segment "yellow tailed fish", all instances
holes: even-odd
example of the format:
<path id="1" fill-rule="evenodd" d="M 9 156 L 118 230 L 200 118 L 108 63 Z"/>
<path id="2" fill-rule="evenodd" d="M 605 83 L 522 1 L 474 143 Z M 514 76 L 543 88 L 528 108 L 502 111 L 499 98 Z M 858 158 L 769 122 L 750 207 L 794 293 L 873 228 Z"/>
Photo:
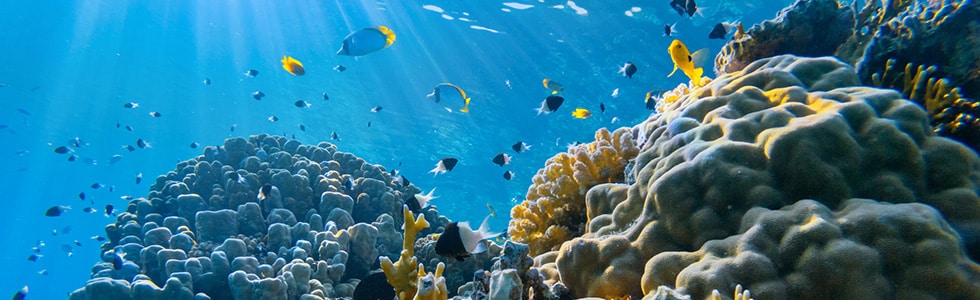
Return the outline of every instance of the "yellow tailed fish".
<path id="1" fill-rule="evenodd" d="M 546 78 L 542 80 L 542 82 L 543 86 L 548 89 L 552 90 L 552 94 L 555 95 L 561 92 L 563 92 L 563 86 L 559 83 L 553 80 Z"/>
<path id="2" fill-rule="evenodd" d="M 337 55 L 356 56 L 362 56 L 388 47 L 392 45 L 396 38 L 394 32 L 385 26 L 376 26 L 362 29 L 351 33 L 345 37 L 342 43 L 342 47 L 338 50 Z"/>
<path id="3" fill-rule="evenodd" d="M 587 118 L 591 116 L 591 112 L 588 110 L 584 108 L 576 108 L 576 109 L 573 113 L 572 111 L 572 116 L 579 119 L 583 119 Z"/>
<path id="4" fill-rule="evenodd" d="M 427 99 L 431 100 L 444 106 L 448 111 L 452 112 L 454 109 L 460 112 L 466 113 L 469 112 L 468 105 L 471 99 L 468 97 L 463 89 L 451 83 L 440 83 L 434 88 L 432 93 L 427 95 Z"/>
<path id="5" fill-rule="evenodd" d="M 695 66 L 702 64 L 707 54 L 707 49 L 701 49 L 692 54 L 684 44 L 680 41 L 675 39 L 668 48 L 668 52 L 674 64 L 674 70 L 667 76 L 670 77 L 679 69 L 692 80 L 692 84 L 695 86 L 700 86 L 701 78 L 703 74 L 703 69 Z"/>

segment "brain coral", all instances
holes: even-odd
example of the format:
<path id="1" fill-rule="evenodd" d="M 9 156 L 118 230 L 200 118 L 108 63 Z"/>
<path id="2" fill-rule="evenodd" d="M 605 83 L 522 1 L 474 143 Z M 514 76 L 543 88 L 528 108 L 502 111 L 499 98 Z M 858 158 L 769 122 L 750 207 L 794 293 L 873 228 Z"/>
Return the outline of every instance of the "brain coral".
<path id="1" fill-rule="evenodd" d="M 611 133 L 603 127 L 595 133 L 595 141 L 587 144 L 581 144 L 570 147 L 568 151 L 559 154 L 547 160 L 545 167 L 539 170 L 533 178 L 525 199 L 521 204 L 512 208 L 508 233 L 513 240 L 530 245 L 532 255 L 557 249 L 560 243 L 582 234 L 586 223 L 585 212 L 585 194 L 588 189 L 600 183 L 620 182 L 624 180 L 624 169 L 628 161 L 637 155 L 638 151 L 631 131 L 626 128 L 621 128 Z"/>
<path id="2" fill-rule="evenodd" d="M 563 282 L 575 296 L 636 297 L 651 293 L 661 284 L 692 292 L 703 299 L 714 288 L 731 295 L 737 282 L 759 295 L 806 299 L 809 292 L 847 288 L 858 282 L 838 282 L 825 277 L 829 275 L 856 278 L 880 292 L 883 299 L 906 295 L 953 296 L 980 290 L 980 267 L 966 256 L 980 252 L 976 239 L 980 231 L 980 160 L 974 152 L 958 143 L 932 134 L 925 111 L 895 91 L 863 87 L 851 66 L 833 58 L 806 58 L 779 56 L 756 61 L 740 71 L 727 74 L 694 91 L 634 128 L 642 148 L 631 170 L 636 182 L 600 185 L 588 192 L 588 233 L 561 245 L 558 251 L 538 257 L 550 280 Z M 913 281 L 928 274 L 942 274 L 939 285 Z M 842 297 L 868 295 L 856 289 L 855 294 L 833 293 Z M 893 205 L 877 202 L 920 203 Z"/>
<path id="3" fill-rule="evenodd" d="M 247 138 L 228 138 L 221 147 L 207 146 L 203 155 L 178 163 L 177 169 L 157 178 L 146 198 L 134 198 L 105 229 L 109 240 L 102 245 L 102 262 L 93 267 L 93 280 L 70 295 L 69 299 L 132 299 L 116 295 L 130 295 L 137 299 L 316 299 L 350 297 L 359 279 L 376 267 L 374 263 L 379 255 L 393 256 L 401 252 L 401 217 L 402 199 L 422 190 L 394 180 L 383 167 L 369 163 L 328 143 L 308 146 L 281 136 L 258 135 Z M 264 199 L 256 199 L 261 187 L 267 183 L 273 186 Z M 124 264 L 115 268 L 111 262 L 118 256 L 124 257 Z M 343 183 L 349 180 L 356 183 L 350 187 Z M 433 207 L 425 212 L 438 214 Z M 446 226 L 437 221 L 434 227 Z"/>

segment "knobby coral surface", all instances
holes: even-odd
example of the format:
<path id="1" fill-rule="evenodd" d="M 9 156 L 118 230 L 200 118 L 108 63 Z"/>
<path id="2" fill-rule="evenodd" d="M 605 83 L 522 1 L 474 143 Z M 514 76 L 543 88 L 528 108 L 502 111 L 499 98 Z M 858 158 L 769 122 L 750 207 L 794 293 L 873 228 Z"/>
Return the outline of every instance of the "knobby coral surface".
<path id="1" fill-rule="evenodd" d="M 806 58 L 779 56 L 756 61 L 740 71 L 724 75 L 691 93 L 634 128 L 641 150 L 631 169 L 636 182 L 600 185 L 587 192 L 588 232 L 537 258 L 549 280 L 563 282 L 575 297 L 638 297 L 654 292 L 660 284 L 691 293 L 697 299 L 707 297 L 713 288 L 730 295 L 739 282 L 759 298 L 816 299 L 867 295 L 862 291 L 887 286 L 877 295 L 889 299 L 909 295 L 942 298 L 967 295 L 980 289 L 980 267 L 968 257 L 980 253 L 976 240 L 980 232 L 980 160 L 973 151 L 954 141 L 933 135 L 924 110 L 895 91 L 860 86 L 860 80 L 850 65 L 833 58 Z M 842 278 L 861 278 L 856 282 L 833 281 L 838 271 Z M 870 284 L 848 295 L 852 284 Z M 928 280 L 914 277 L 943 274 Z"/>
<path id="2" fill-rule="evenodd" d="M 559 154 L 547 160 L 545 167 L 539 170 L 534 177 L 523 202 L 511 210 L 511 221 L 507 232 L 514 241 L 529 244 L 533 255 L 557 249 L 560 243 L 582 234 L 586 223 L 585 212 L 585 194 L 588 189 L 600 183 L 621 182 L 625 181 L 624 170 L 629 160 L 636 156 L 638 151 L 631 130 L 624 127 L 611 133 L 603 127 L 595 133 L 595 141 L 570 147 L 568 151 Z"/>

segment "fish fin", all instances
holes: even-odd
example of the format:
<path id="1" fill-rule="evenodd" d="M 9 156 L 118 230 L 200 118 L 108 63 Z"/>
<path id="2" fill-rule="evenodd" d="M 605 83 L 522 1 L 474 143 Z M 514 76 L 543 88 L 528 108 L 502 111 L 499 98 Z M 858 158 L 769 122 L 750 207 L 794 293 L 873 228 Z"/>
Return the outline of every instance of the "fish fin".
<path id="1" fill-rule="evenodd" d="M 678 69 L 677 65 L 675 64 L 674 63 L 674 67 L 672 71 L 667 77 L 671 77 Z"/>
<path id="2" fill-rule="evenodd" d="M 704 65 L 707 61 L 709 57 L 708 48 L 703 48 L 694 52 L 690 55 L 693 66 L 698 67 L 704 66 Z"/>
<path id="3" fill-rule="evenodd" d="M 477 235 L 480 240 L 486 239 L 490 239 L 500 235 L 500 232 L 489 232 L 489 220 L 492 215 L 487 215 L 484 219 L 477 231 Z"/>

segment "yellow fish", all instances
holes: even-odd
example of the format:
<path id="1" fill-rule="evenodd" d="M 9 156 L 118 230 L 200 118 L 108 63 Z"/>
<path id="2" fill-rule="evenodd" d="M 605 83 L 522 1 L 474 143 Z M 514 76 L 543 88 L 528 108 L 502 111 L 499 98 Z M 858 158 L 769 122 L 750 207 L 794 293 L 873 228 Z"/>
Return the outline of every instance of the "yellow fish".
<path id="1" fill-rule="evenodd" d="M 692 80 L 692 84 L 695 86 L 699 86 L 701 81 L 701 77 L 703 74 L 703 69 L 694 65 L 701 64 L 706 57 L 707 49 L 701 49 L 692 54 L 684 44 L 680 41 L 675 39 L 668 48 L 668 52 L 674 64 L 673 71 L 667 76 L 670 77 L 679 69 Z"/>
<path id="2" fill-rule="evenodd" d="M 589 117 L 592 115 L 590 111 L 584 108 L 576 108 L 576 109 L 573 113 L 572 111 L 572 116 L 579 119 L 584 119 Z"/>
<path id="3" fill-rule="evenodd" d="M 547 78 L 544 78 L 542 82 L 544 87 L 551 90 L 553 95 L 558 94 L 558 93 L 563 91 L 563 88 L 561 84 L 553 80 L 551 80 Z"/>
<path id="4" fill-rule="evenodd" d="M 295 76 L 301 76 L 305 74 L 305 70 L 301 62 L 290 56 L 284 56 L 281 60 L 282 66 L 284 70 Z"/>

